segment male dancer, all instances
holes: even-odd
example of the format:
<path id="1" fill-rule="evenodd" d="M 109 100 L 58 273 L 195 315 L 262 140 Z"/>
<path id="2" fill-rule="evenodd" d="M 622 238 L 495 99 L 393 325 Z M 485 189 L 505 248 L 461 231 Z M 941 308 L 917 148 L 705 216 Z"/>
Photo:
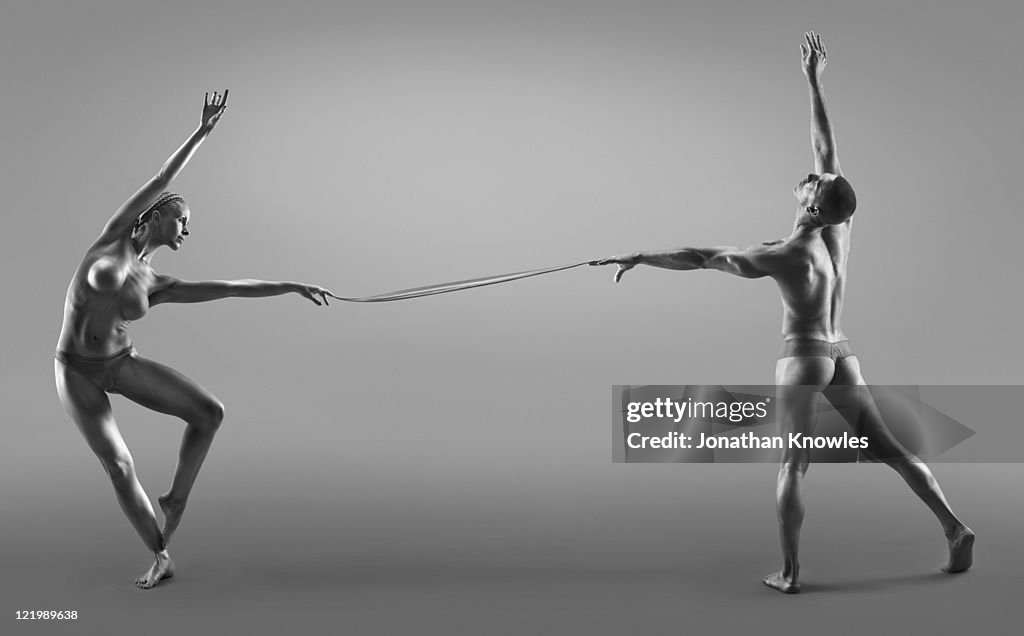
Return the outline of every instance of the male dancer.
<path id="1" fill-rule="evenodd" d="M 904 449 L 888 432 L 861 374 L 859 363 L 839 323 L 843 304 L 852 220 L 857 201 L 850 182 L 841 174 L 833 132 L 826 109 L 820 77 L 828 59 L 819 35 L 810 32 L 801 46 L 802 68 L 809 85 L 811 105 L 811 135 L 816 169 L 793 188 L 799 205 L 792 233 L 787 238 L 744 249 L 729 247 L 679 249 L 660 252 L 641 252 L 595 261 L 594 265 L 616 264 L 615 282 L 637 264 L 677 270 L 714 269 L 748 278 L 772 277 L 779 287 L 784 307 L 783 327 L 784 343 L 774 374 L 779 398 L 778 413 L 784 439 L 789 433 L 812 434 L 817 401 L 824 390 L 833 387 L 826 395 L 861 436 L 867 436 L 869 453 L 894 468 L 939 520 L 948 542 L 949 558 L 944 570 L 951 573 L 966 571 L 971 565 L 975 534 L 955 516 L 927 465 Z M 785 593 L 800 592 L 798 552 L 800 531 L 804 515 L 800 484 L 809 464 L 810 449 L 786 449 L 783 453 L 777 484 L 777 504 L 783 560 L 783 569 L 762 579 L 765 584 Z M 834 387 L 851 387 L 838 392 L 842 399 L 837 398 Z"/>

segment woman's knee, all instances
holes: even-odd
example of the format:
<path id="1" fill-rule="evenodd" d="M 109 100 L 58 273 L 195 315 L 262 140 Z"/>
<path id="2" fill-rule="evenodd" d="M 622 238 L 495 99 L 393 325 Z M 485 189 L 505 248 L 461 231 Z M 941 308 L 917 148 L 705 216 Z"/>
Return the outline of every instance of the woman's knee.
<path id="1" fill-rule="evenodd" d="M 107 457 L 102 457 L 100 461 L 111 480 L 116 485 L 131 483 L 135 478 L 135 473 L 133 460 L 130 454 L 117 454 Z"/>
<path id="2" fill-rule="evenodd" d="M 219 428 L 224 419 L 225 413 L 225 409 L 224 405 L 220 400 L 213 396 L 209 396 L 200 404 L 196 414 L 190 419 L 189 423 L 202 429 L 207 431 L 214 432 Z"/>

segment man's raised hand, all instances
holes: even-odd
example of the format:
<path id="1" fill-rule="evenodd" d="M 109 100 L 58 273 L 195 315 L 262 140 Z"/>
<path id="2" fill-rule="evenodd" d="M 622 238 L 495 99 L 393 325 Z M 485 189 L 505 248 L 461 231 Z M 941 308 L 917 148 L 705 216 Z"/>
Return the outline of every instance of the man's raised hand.
<path id="1" fill-rule="evenodd" d="M 805 33 L 805 43 L 800 44 L 801 54 L 801 64 L 804 74 L 810 79 L 817 79 L 827 64 L 827 53 L 825 48 L 821 41 L 820 35 L 812 31 Z"/>

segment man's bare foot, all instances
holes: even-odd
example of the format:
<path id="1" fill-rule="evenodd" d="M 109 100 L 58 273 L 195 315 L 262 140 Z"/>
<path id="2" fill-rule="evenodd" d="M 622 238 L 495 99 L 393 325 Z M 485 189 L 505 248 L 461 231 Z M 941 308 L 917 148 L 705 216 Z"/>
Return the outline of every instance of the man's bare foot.
<path id="1" fill-rule="evenodd" d="M 973 546 L 975 539 L 975 535 L 971 529 L 965 526 L 948 539 L 949 557 L 948 563 L 941 569 L 948 573 L 956 573 L 963 572 L 970 568 L 973 562 Z"/>
<path id="2" fill-rule="evenodd" d="M 136 579 L 136 585 L 141 589 L 149 589 L 153 587 L 163 580 L 173 577 L 174 573 L 174 565 L 166 551 L 156 554 L 156 560 L 149 570 L 144 574 Z"/>
<path id="3" fill-rule="evenodd" d="M 185 502 L 177 501 L 171 498 L 168 493 L 158 497 L 158 502 L 164 516 L 164 524 L 162 532 L 164 547 L 166 548 L 170 541 L 171 536 L 174 532 L 179 524 L 185 508 Z"/>
<path id="4" fill-rule="evenodd" d="M 784 576 L 782 572 L 776 572 L 764 578 L 763 582 L 765 585 L 787 594 L 795 594 L 800 592 L 800 584 L 796 582 L 794 578 Z"/>

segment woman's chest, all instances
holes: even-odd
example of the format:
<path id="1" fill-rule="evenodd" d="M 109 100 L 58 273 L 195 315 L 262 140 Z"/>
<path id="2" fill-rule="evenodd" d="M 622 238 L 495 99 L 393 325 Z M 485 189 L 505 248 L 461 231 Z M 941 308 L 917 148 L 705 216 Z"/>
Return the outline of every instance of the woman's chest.
<path id="1" fill-rule="evenodd" d="M 124 282 L 118 291 L 114 294 L 114 299 L 120 314 L 127 321 L 137 320 L 145 315 L 149 307 L 148 299 L 150 290 L 155 281 L 155 274 L 147 265 L 133 265 L 128 267 Z"/>

